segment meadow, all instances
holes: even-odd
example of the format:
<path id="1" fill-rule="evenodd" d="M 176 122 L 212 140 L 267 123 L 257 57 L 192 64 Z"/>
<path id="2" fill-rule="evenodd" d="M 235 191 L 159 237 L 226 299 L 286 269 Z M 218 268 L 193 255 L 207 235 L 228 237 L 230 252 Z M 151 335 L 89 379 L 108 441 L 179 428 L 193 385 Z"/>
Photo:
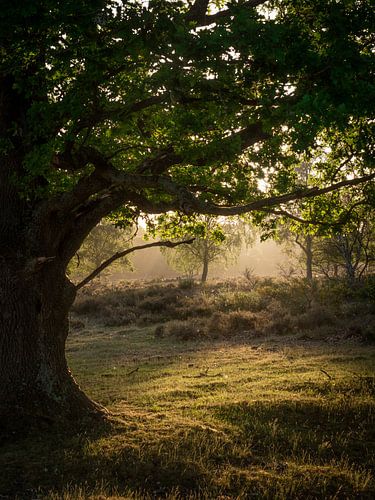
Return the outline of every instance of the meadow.
<path id="1" fill-rule="evenodd" d="M 0 498 L 69 500 L 98 499 L 285 499 L 290 498 L 323 499 L 375 498 L 375 353 L 374 338 L 375 312 L 371 286 L 349 293 L 341 285 L 308 285 L 302 279 L 287 283 L 265 280 L 256 283 L 237 280 L 210 284 L 203 288 L 187 281 L 159 283 L 120 284 L 116 286 L 94 286 L 81 292 L 71 314 L 71 333 L 67 347 L 69 364 L 74 375 L 87 394 L 107 408 L 110 414 L 106 423 L 98 427 L 84 427 L 72 434 L 46 424 L 43 432 L 27 432 L 0 443 Z"/>

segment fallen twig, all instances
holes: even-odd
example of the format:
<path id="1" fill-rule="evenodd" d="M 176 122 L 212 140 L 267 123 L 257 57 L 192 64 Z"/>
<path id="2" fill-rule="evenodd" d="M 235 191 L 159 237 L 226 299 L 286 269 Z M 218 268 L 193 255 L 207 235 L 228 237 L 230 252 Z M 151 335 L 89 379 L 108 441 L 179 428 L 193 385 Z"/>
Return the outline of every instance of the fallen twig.
<path id="1" fill-rule="evenodd" d="M 138 371 L 139 369 L 139 367 L 136 367 L 136 368 L 132 370 L 127 373 L 126 372 L 126 376 L 128 376 Z"/>
<path id="2" fill-rule="evenodd" d="M 332 380 L 333 378 L 328 372 L 323 369 L 320 369 L 321 372 L 329 378 L 329 380 Z"/>
<path id="3" fill-rule="evenodd" d="M 203 372 L 196 375 L 183 375 L 182 379 L 183 378 L 199 378 L 208 377 L 210 378 L 221 377 L 224 375 L 221 373 L 214 374 L 210 374 L 204 373 Z"/>

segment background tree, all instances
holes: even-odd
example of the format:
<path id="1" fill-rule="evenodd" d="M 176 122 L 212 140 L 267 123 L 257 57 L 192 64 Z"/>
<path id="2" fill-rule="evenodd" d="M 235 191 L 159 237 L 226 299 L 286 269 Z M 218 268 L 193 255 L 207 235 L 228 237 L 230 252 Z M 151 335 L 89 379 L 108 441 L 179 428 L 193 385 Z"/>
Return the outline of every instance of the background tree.
<path id="1" fill-rule="evenodd" d="M 318 272 L 330 278 L 344 277 L 349 285 L 352 286 L 362 279 L 373 267 L 375 260 L 375 236 L 374 211 L 368 210 L 363 208 L 355 211 L 348 222 L 344 225 L 336 229 L 329 237 L 321 238 L 317 241 L 315 256 L 315 266 Z"/>
<path id="2" fill-rule="evenodd" d="M 320 211 L 324 216 L 326 195 L 346 186 L 370 185 L 373 178 L 374 81 L 373 74 L 374 41 L 372 36 L 375 14 L 370 0 L 332 2 L 308 0 L 209 2 L 139 1 L 119 3 L 111 0 L 44 1 L 38 2 L 4 0 L 0 14 L 0 369 L 0 417 L 7 421 L 39 415 L 70 420 L 100 410 L 80 390 L 68 370 L 64 352 L 68 328 L 68 311 L 78 290 L 66 277 L 66 267 L 94 226 L 109 215 L 125 227 L 142 215 L 175 211 L 189 216 L 195 213 L 226 216 L 280 207 L 291 211 L 296 200 L 320 197 Z M 316 184 L 306 188 L 299 183 L 295 168 L 302 159 L 323 158 L 315 164 Z M 261 179 L 267 183 L 266 192 L 258 187 Z M 330 161 L 323 160 L 328 145 Z M 218 10 L 210 14 L 210 6 L 216 5 Z"/>
<path id="3" fill-rule="evenodd" d="M 130 227 L 125 229 L 118 228 L 107 221 L 103 221 L 93 228 L 82 244 L 79 251 L 69 264 L 69 276 L 76 277 L 90 273 L 96 269 L 106 260 L 118 252 L 120 252 L 131 246 L 133 237 L 135 236 L 134 228 Z M 128 258 L 125 257 L 124 259 L 115 261 L 115 269 L 125 268 L 123 267 L 131 268 L 131 264 Z M 114 267 L 111 265 L 110 271 L 114 272 Z M 110 268 L 106 268 L 107 273 Z"/>
<path id="4" fill-rule="evenodd" d="M 162 251 L 166 256 L 168 264 L 178 270 L 186 273 L 190 276 L 201 270 L 201 283 L 205 283 L 207 279 L 210 265 L 221 263 L 226 264 L 235 263 L 238 258 L 244 239 L 245 226 L 237 221 L 228 221 L 224 223 L 219 223 L 217 219 L 211 216 L 203 216 L 198 219 L 202 222 L 203 235 L 197 236 L 191 245 L 181 246 L 174 250 L 162 249 Z"/>
<path id="5" fill-rule="evenodd" d="M 313 278 L 314 247 L 314 243 L 316 238 L 313 234 L 304 232 L 300 229 L 298 232 L 292 231 L 286 222 L 278 227 L 275 236 L 277 242 L 284 246 L 285 253 L 295 261 L 296 255 L 296 246 L 301 254 L 297 256 L 297 263 L 302 266 L 303 273 L 307 281 L 311 282 Z"/>
<path id="6" fill-rule="evenodd" d="M 371 200 L 372 191 L 366 192 L 352 190 L 333 194 L 330 200 L 325 200 L 325 209 L 328 213 L 321 220 L 321 201 L 317 199 L 304 204 L 297 213 L 296 209 L 291 213 L 285 211 L 275 210 L 279 217 L 276 225 L 273 229 L 273 234 L 277 241 L 286 245 L 286 250 L 289 255 L 294 255 L 293 246 L 297 245 L 301 250 L 307 279 L 311 281 L 314 270 L 317 275 L 329 277 L 336 277 L 345 276 L 347 281 L 351 286 L 369 271 L 374 260 L 374 211 Z M 276 219 L 266 220 L 265 227 L 273 224 Z"/>

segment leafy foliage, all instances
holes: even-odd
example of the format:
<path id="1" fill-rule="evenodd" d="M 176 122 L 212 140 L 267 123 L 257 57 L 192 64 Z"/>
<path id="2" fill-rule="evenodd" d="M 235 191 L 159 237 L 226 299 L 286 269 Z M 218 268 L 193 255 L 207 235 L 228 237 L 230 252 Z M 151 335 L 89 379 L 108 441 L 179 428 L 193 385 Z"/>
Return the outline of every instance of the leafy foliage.
<path id="1" fill-rule="evenodd" d="M 90 198 L 106 188 L 112 200 L 101 214 L 116 213 L 125 224 L 139 212 L 162 212 L 171 209 L 187 212 L 214 212 L 212 205 L 245 204 L 265 197 L 258 183 L 261 178 L 267 182 L 267 197 L 273 197 L 302 189 L 294 170 L 304 160 L 315 157 L 316 187 L 355 177 L 371 173 L 373 151 L 373 105 L 375 94 L 373 75 L 373 39 L 374 13 L 369 0 L 329 2 L 306 0 L 259 2 L 148 2 L 85 1 L 73 2 L 4 2 L 0 18 L 1 64 L 5 90 L 17 94 L 18 109 L 14 110 L 3 131 L 2 145 L 4 153 L 9 153 L 22 144 L 23 164 L 14 174 L 23 195 L 30 201 L 56 196 L 60 203 L 65 192 L 72 194 L 77 203 L 86 206 Z M 347 169 L 335 172 L 337 162 L 348 160 Z M 205 9 L 214 5 L 218 12 L 209 14 Z M 331 154 L 321 154 L 329 145 Z M 121 185 L 124 191 L 121 197 L 117 190 Z"/>

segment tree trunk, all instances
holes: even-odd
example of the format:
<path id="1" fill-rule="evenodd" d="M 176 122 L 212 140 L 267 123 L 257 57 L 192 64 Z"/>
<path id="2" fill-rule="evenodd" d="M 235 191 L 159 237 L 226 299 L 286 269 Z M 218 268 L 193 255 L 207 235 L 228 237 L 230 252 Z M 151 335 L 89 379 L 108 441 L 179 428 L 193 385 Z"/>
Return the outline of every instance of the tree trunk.
<path id="1" fill-rule="evenodd" d="M 33 192 L 23 193 L 15 183 L 17 177 L 21 179 L 25 176 L 24 163 L 28 151 L 23 141 L 27 128 L 27 100 L 16 93 L 13 78 L 0 78 L 0 138 L 2 142 L 0 152 L 0 428 L 18 427 L 17 422 L 45 420 L 70 420 L 99 411 L 99 406 L 90 401 L 79 388 L 70 374 L 65 357 L 65 343 L 68 332 L 68 313 L 75 296 L 75 288 L 65 276 L 66 260 L 62 260 L 60 247 L 62 219 L 39 210 L 44 202 L 33 197 Z"/>
<path id="2" fill-rule="evenodd" d="M 21 265 L 18 259 L 13 261 L 3 258 L 0 272 L 0 425 L 7 427 L 18 424 L 14 421 L 51 421 L 69 420 L 73 422 L 84 416 L 99 412 L 99 406 L 88 399 L 80 389 L 69 372 L 65 356 L 65 344 L 68 332 L 68 312 L 75 295 L 74 287 L 65 276 L 61 268 L 54 262 L 45 262 L 40 269 Z"/>
<path id="3" fill-rule="evenodd" d="M 309 282 L 313 282 L 313 267 L 312 269 L 313 264 L 313 260 L 312 241 L 312 236 L 307 234 L 306 239 L 306 247 L 305 245 L 306 253 L 305 251 L 306 257 L 306 277 Z"/>
<path id="4" fill-rule="evenodd" d="M 350 241 L 347 236 L 340 234 L 338 237 L 339 250 L 344 260 L 345 270 L 347 282 L 349 287 L 353 287 L 356 282 L 356 268 L 353 262 L 353 249 Z"/>
<path id="5" fill-rule="evenodd" d="M 203 266 L 201 278 L 201 282 L 202 284 L 206 283 L 208 274 L 208 270 L 209 266 L 208 258 L 204 258 L 203 262 Z"/>

